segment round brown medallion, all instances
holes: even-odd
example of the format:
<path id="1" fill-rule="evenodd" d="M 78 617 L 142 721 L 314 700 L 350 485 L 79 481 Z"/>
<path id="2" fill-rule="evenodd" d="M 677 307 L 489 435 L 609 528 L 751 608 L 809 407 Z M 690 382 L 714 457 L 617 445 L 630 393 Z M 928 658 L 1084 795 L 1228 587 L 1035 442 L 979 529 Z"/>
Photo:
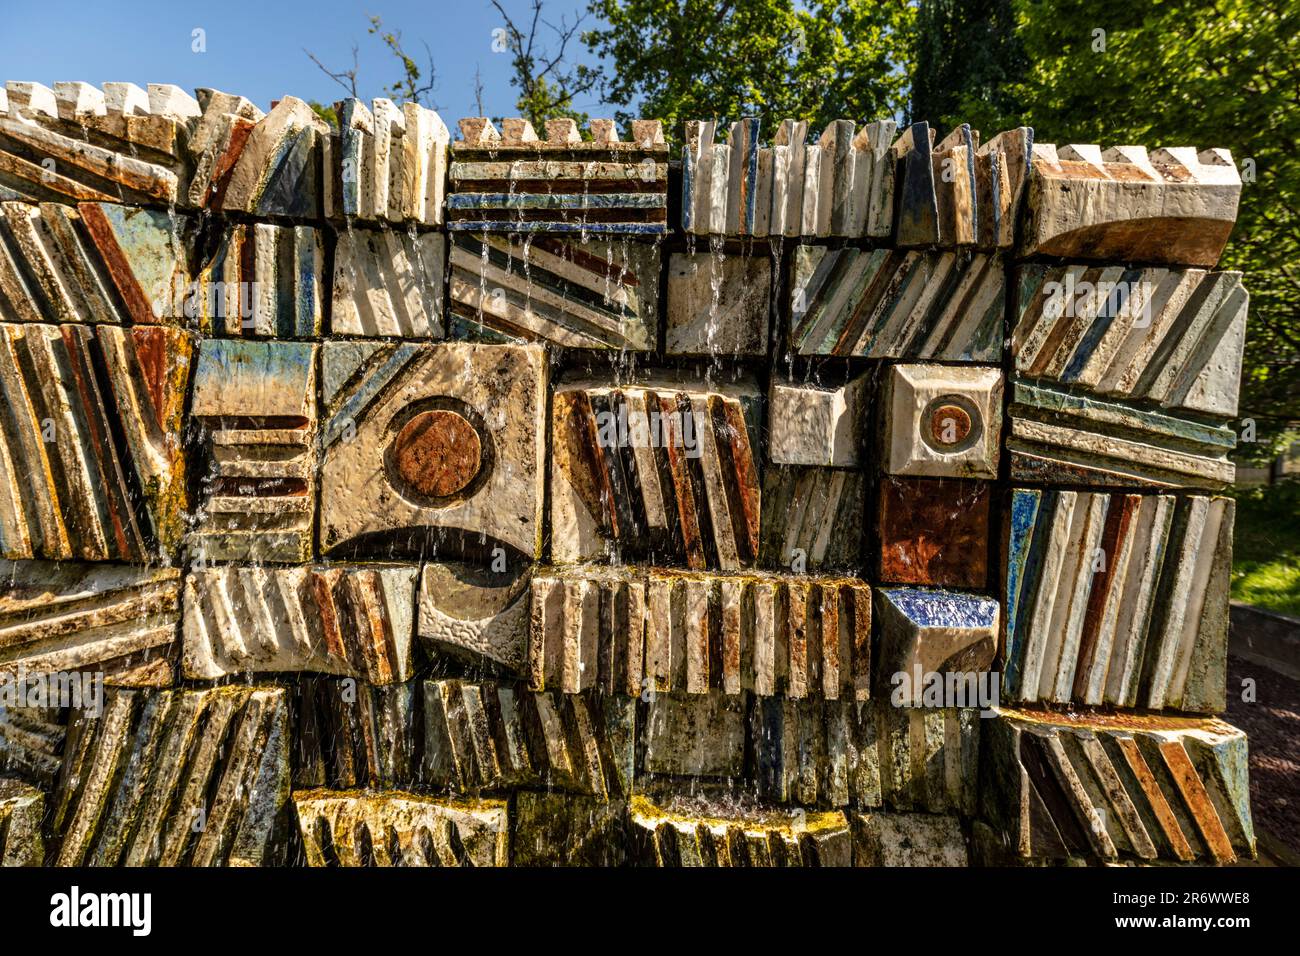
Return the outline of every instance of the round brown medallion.
<path id="1" fill-rule="evenodd" d="M 932 438 L 934 443 L 941 446 L 953 446 L 961 444 L 970 433 L 972 426 L 971 416 L 966 410 L 956 404 L 942 404 L 932 410 L 929 424 Z"/>
<path id="2" fill-rule="evenodd" d="M 432 497 L 442 497 L 454 494 L 466 487 L 479 471 L 482 463 L 482 448 L 478 432 L 467 419 L 454 411 L 438 409 L 418 413 L 404 425 L 393 443 L 393 460 L 400 475 L 419 493 Z"/>

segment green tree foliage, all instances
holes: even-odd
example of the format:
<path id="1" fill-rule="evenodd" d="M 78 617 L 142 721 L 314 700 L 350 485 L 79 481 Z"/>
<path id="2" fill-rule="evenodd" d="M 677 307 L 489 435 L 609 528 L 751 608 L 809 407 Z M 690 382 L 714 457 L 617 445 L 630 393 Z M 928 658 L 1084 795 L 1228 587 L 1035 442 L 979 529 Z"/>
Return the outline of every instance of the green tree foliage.
<path id="1" fill-rule="evenodd" d="M 759 116 L 769 130 L 783 118 L 810 120 L 815 126 L 843 116 L 866 120 L 900 115 L 905 109 L 911 62 L 911 31 L 916 8 L 901 0 L 592 0 L 590 9 L 603 23 L 582 36 L 588 49 L 609 64 L 601 91 L 605 100 L 620 108 L 619 121 L 642 115 L 664 120 L 666 136 L 676 140 L 686 119 L 715 118 L 724 123 L 747 116 Z"/>
<path id="2" fill-rule="evenodd" d="M 922 5 L 913 89 L 915 110 L 937 110 L 940 129 L 967 120 L 987 135 L 1022 123 L 1033 127 L 1040 142 L 1228 147 L 1245 178 L 1237 224 L 1219 267 L 1242 270 L 1252 296 L 1240 416 L 1257 421 L 1259 444 L 1242 446 L 1244 456 L 1262 458 L 1293 437 L 1300 420 L 1300 161 L 1294 145 L 1300 136 L 1300 4 L 1259 0 L 1012 0 L 1015 18 L 989 17 L 999 27 L 968 48 L 970 17 L 959 0 L 926 0 Z M 997 75 L 978 65 L 991 53 L 1008 50 L 1023 61 L 1018 75 L 1008 76 L 1001 95 L 991 89 Z M 989 3 L 990 15 L 1002 4 Z M 953 56 L 969 61 L 952 65 Z"/>
<path id="3" fill-rule="evenodd" d="M 1024 76 L 1028 63 L 1015 29 L 1016 20 L 1013 0 L 921 0 L 917 13 L 913 75 L 911 79 L 911 117 L 927 121 L 944 132 L 964 122 L 978 129 L 991 129 L 1009 115 L 1018 115 L 1022 110 L 1014 94 L 1014 85 Z"/>

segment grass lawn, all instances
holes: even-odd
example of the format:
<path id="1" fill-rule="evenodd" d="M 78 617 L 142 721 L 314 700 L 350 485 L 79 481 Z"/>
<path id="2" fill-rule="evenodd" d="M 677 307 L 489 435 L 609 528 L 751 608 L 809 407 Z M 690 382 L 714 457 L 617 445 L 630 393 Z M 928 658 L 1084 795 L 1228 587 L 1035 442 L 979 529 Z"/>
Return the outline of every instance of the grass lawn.
<path id="1" fill-rule="evenodd" d="M 1237 491 L 1232 592 L 1232 599 L 1300 618 L 1300 480 L 1291 480 L 1274 485 Z"/>

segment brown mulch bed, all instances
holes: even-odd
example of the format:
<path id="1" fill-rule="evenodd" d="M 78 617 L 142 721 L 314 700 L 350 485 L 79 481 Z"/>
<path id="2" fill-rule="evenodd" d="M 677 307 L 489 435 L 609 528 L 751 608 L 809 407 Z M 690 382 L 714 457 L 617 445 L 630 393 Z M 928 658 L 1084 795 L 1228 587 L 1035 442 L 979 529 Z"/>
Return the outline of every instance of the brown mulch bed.
<path id="1" fill-rule="evenodd" d="M 1228 721 L 1248 734 L 1251 804 L 1256 828 L 1265 831 L 1296 854 L 1300 854 L 1300 684 L 1262 666 L 1230 656 L 1228 662 Z M 1255 680 L 1255 701 L 1249 703 L 1242 700 L 1243 682 L 1247 678 Z"/>

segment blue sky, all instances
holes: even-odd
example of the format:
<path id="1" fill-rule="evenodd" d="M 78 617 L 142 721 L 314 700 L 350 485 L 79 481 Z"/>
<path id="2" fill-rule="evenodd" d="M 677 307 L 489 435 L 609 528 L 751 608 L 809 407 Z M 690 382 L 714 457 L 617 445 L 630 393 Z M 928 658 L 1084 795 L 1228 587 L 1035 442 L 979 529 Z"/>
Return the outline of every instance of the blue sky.
<path id="1" fill-rule="evenodd" d="M 439 80 L 432 97 L 449 126 L 462 116 L 474 115 L 474 77 L 476 66 L 481 70 L 486 112 L 493 116 L 514 115 L 515 94 L 509 83 L 509 55 L 492 51 L 492 32 L 502 21 L 488 0 L 310 0 L 219 0 L 193 4 L 174 0 L 138 0 L 128 3 L 51 0 L 0 0 L 0 79 L 27 80 L 50 84 L 64 80 L 174 83 L 189 91 L 204 85 L 247 96 L 264 109 L 285 93 L 331 103 L 345 94 L 303 54 L 306 47 L 333 69 L 350 67 L 352 42 L 358 45 L 360 96 L 371 99 L 397 78 L 396 63 L 377 38 L 366 34 L 371 13 L 382 16 L 385 27 L 401 31 L 407 52 L 423 64 L 425 41 L 432 53 Z M 586 6 L 584 0 L 547 0 L 546 18 L 572 17 Z M 528 0 L 508 0 L 503 4 L 521 25 L 529 8 Z M 614 115 L 594 98 L 574 105 L 601 117 Z M 206 31 L 206 53 L 192 52 L 192 35 L 196 27 Z M 585 49 L 576 41 L 568 49 L 585 59 Z"/>

